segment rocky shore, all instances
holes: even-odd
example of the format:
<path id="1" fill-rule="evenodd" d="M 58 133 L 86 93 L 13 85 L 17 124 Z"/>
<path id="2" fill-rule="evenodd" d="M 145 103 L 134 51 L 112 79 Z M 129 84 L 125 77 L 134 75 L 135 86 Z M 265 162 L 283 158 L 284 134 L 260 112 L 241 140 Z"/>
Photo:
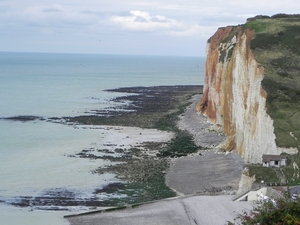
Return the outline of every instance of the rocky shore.
<path id="1" fill-rule="evenodd" d="M 5 199 L 4 202 L 23 207 L 31 207 L 36 209 L 57 210 L 68 210 L 72 207 L 86 207 L 95 209 L 99 207 L 120 206 L 135 204 L 170 198 L 180 195 L 214 195 L 235 194 L 243 167 L 243 163 L 236 153 L 227 154 L 218 147 L 224 138 L 222 131 L 210 124 L 204 116 L 196 114 L 195 106 L 201 97 L 202 86 L 164 86 L 162 87 L 146 87 L 123 88 L 108 91 L 123 92 L 124 96 L 111 100 L 112 107 L 79 117 L 45 118 L 46 122 L 57 122 L 75 126 L 84 126 L 88 129 L 101 129 L 109 134 L 105 140 L 101 149 L 85 149 L 72 155 L 66 155 L 66 157 L 87 158 L 94 160 L 105 160 L 109 162 L 108 166 L 96 168 L 92 173 L 113 173 L 119 181 L 94 190 L 88 197 L 82 198 L 79 193 L 74 193 L 69 190 L 48 190 L 44 195 L 35 197 L 27 196 L 16 197 L 11 203 Z M 111 196 L 103 200 L 97 196 Z M 114 104 L 121 101 L 123 104 Z"/>
<path id="2" fill-rule="evenodd" d="M 194 148 L 191 136 L 185 133 L 179 133 L 175 125 L 178 116 L 186 107 L 191 96 L 201 93 L 202 86 L 159 86 L 157 87 L 138 87 L 114 89 L 107 91 L 125 93 L 120 97 L 110 100 L 110 107 L 102 110 L 97 110 L 78 117 L 48 118 L 42 118 L 46 122 L 60 123 L 73 126 L 77 129 L 98 129 L 103 131 L 106 135 L 102 148 L 94 148 L 84 149 L 71 155 L 66 155 L 65 157 L 87 158 L 91 160 L 105 160 L 107 166 L 97 168 L 90 172 L 97 174 L 109 173 L 115 174 L 118 181 L 114 183 L 110 183 L 105 187 L 99 187 L 87 196 L 82 197 L 82 193 L 75 193 L 71 190 L 63 190 L 59 189 L 47 190 L 40 196 L 17 196 L 12 199 L 0 199 L 0 201 L 20 207 L 30 207 L 34 209 L 57 210 L 68 210 L 73 207 L 95 207 L 112 206 L 143 202 L 176 196 L 174 192 L 166 186 L 164 176 L 172 157 L 189 154 L 185 152 L 181 153 L 177 143 L 186 143 L 187 150 L 191 144 Z M 12 119 L 30 119 L 37 119 L 36 117 L 26 116 L 20 116 Z M 97 196 L 109 195 L 111 197 L 103 199 Z"/>
<path id="3" fill-rule="evenodd" d="M 196 152 L 182 157 L 167 158 L 168 165 L 165 177 L 167 185 L 176 192 L 178 197 L 165 199 L 147 204 L 143 204 L 139 206 L 126 207 L 121 210 L 105 211 L 100 214 L 96 211 L 92 214 L 67 217 L 71 225 L 88 224 L 97 224 L 101 223 L 106 224 L 152 224 L 156 223 L 168 225 L 169 224 L 218 224 L 222 225 L 229 221 L 233 221 L 239 213 L 252 208 L 251 202 L 233 202 L 231 199 L 237 190 L 239 181 L 243 170 L 244 164 L 242 159 L 235 153 L 227 154 L 217 146 L 223 141 L 224 137 L 221 130 L 215 128 L 208 122 L 204 116 L 198 115 L 195 110 L 195 106 L 201 95 L 194 95 L 185 111 L 181 113 L 176 123 L 177 127 L 192 134 L 193 140 L 199 148 Z"/>

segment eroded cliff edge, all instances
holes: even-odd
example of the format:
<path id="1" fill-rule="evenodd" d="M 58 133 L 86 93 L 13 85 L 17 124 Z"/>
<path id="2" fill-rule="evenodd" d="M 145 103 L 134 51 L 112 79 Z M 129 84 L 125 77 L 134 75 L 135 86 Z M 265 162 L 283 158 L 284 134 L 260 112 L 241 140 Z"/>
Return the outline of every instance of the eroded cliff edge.
<path id="1" fill-rule="evenodd" d="M 300 115 L 299 111 L 300 93 L 299 57 L 300 53 L 300 16 L 276 15 L 272 17 L 260 16 L 250 19 L 243 25 L 219 28 L 213 36 L 208 40 L 205 83 L 203 92 L 203 96 L 196 109 L 206 115 L 214 124 L 223 128 L 226 138 L 221 147 L 229 151 L 236 150 L 242 157 L 246 163 L 261 163 L 263 154 L 278 154 L 290 150 L 296 151 L 299 144 L 298 141 L 300 137 L 299 127 Z"/>

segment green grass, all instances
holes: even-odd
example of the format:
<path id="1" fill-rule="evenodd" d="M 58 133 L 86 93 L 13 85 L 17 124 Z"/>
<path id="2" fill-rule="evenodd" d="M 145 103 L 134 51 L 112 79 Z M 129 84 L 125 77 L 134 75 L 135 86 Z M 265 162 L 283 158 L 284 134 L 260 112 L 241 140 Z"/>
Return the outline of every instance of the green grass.
<path id="1" fill-rule="evenodd" d="M 263 180 L 266 183 L 279 183 L 280 181 L 276 174 L 276 173 L 273 168 L 265 167 L 264 167 L 260 165 L 249 165 L 249 175 L 251 176 L 255 175 L 256 181 L 258 183 L 259 183 Z"/>
<path id="2" fill-rule="evenodd" d="M 255 175 L 257 184 L 258 182 L 259 184 L 262 179 L 266 183 L 280 183 L 280 181 L 275 172 L 274 168 L 268 167 L 264 167 L 261 165 L 249 165 L 249 172 L 250 176 L 251 176 Z M 296 171 L 294 170 L 293 165 L 294 161 L 300 168 L 300 153 L 299 153 L 295 155 L 291 155 L 284 153 L 283 154 L 287 156 L 288 160 L 288 165 L 285 167 L 281 167 L 281 169 L 287 180 L 288 185 L 299 185 L 300 183 L 300 170 Z M 295 176 L 298 172 L 299 173 L 299 177 Z"/>
<path id="3" fill-rule="evenodd" d="M 299 167 L 300 169 L 300 153 L 299 153 L 295 155 L 288 155 L 286 154 L 288 158 L 288 166 L 283 168 L 282 169 L 282 170 L 286 177 L 289 184 L 290 185 L 299 185 L 300 183 L 300 177 L 298 177 L 294 175 L 297 175 L 299 172 L 299 176 L 300 176 L 300 170 L 294 170 L 293 163 L 295 162 Z"/>
<path id="4" fill-rule="evenodd" d="M 300 17 L 294 16 L 288 16 L 283 14 L 279 14 L 270 18 L 257 18 L 245 24 L 245 27 L 253 29 L 256 31 L 255 37 L 251 42 L 251 49 L 257 61 L 262 64 L 265 70 L 264 77 L 262 84 L 267 93 L 267 112 L 274 121 L 274 131 L 276 135 L 276 144 L 281 147 L 296 147 L 300 146 L 300 78 Z M 294 138 L 290 135 L 290 131 L 296 137 Z"/>
<path id="5" fill-rule="evenodd" d="M 260 33 L 266 30 L 266 24 L 262 22 L 258 21 L 250 21 L 252 22 L 248 22 L 245 26 L 250 29 L 254 29 L 256 33 Z"/>

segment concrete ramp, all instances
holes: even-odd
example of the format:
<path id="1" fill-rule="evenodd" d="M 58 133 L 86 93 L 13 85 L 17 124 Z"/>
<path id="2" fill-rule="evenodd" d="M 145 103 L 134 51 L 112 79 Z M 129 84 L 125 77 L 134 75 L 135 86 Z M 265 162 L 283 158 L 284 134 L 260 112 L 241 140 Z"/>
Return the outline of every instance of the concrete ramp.
<path id="1" fill-rule="evenodd" d="M 112 210 L 100 213 L 96 213 L 81 215 L 68 216 L 68 220 L 71 225 L 80 225 L 84 224 L 95 225 L 103 224 L 108 225 L 151 225 L 155 224 L 164 225 L 195 225 L 199 224 L 206 225 L 224 225 L 228 221 L 234 221 L 235 218 L 245 210 L 252 210 L 252 203 L 248 202 L 233 202 L 230 195 L 223 195 L 221 196 L 198 196 L 182 197 L 163 200 L 149 204 L 145 204 L 132 208 L 128 207 L 118 210 Z"/>

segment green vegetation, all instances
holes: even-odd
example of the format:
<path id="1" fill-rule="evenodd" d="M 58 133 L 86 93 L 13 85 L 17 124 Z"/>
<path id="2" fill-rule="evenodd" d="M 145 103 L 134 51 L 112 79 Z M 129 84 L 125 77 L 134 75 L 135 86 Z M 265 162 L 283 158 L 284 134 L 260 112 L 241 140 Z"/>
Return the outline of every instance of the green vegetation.
<path id="1" fill-rule="evenodd" d="M 263 32 L 267 28 L 265 23 L 264 23 L 260 21 L 253 21 L 246 23 L 246 25 L 245 26 L 250 29 L 254 29 L 256 33 L 257 34 Z"/>
<path id="2" fill-rule="evenodd" d="M 300 153 L 299 153 L 295 155 L 291 155 L 284 153 L 283 154 L 287 156 L 288 161 L 287 162 L 287 166 L 283 167 L 280 168 L 289 186 L 298 185 L 300 184 L 300 167 L 298 168 L 296 167 L 300 165 Z M 276 168 L 268 167 L 264 167 L 261 165 L 256 164 L 254 165 L 248 165 L 249 169 L 249 175 L 251 176 L 255 175 L 256 181 L 258 183 L 259 183 L 263 180 L 266 184 L 280 184 L 280 180 L 277 175 L 275 169 Z"/>
<path id="3" fill-rule="evenodd" d="M 185 156 L 189 154 L 189 153 L 193 153 L 197 151 L 200 148 L 194 143 L 192 135 L 186 131 L 177 131 L 175 137 L 171 139 L 171 140 L 167 145 L 166 147 L 162 149 L 158 155 L 158 156 L 167 157 L 165 156 L 176 157 Z"/>
<path id="4" fill-rule="evenodd" d="M 299 185 L 300 183 L 300 170 L 296 168 L 294 168 L 293 163 L 295 163 L 298 167 L 300 164 L 300 155 L 299 153 L 295 155 L 287 155 L 288 159 L 288 166 L 282 168 L 282 170 L 287 180 L 289 185 Z"/>
<path id="5" fill-rule="evenodd" d="M 187 103 L 178 106 L 176 111 L 166 115 L 158 120 L 155 124 L 156 128 L 161 130 L 172 131 L 175 133 L 175 137 L 171 139 L 171 140 L 165 147 L 161 149 L 158 155 L 158 156 L 163 157 L 179 157 L 188 155 L 189 153 L 193 153 L 197 151 L 199 148 L 194 142 L 193 137 L 190 133 L 186 131 L 182 131 L 178 129 L 176 124 L 178 120 L 178 116 L 184 112 L 189 103 Z"/>
<path id="6" fill-rule="evenodd" d="M 280 181 L 276 174 L 276 173 L 273 168 L 264 167 L 260 165 L 249 165 L 249 175 L 251 176 L 255 175 L 256 181 L 256 182 L 261 183 L 259 182 L 263 180 L 266 183 L 279 183 Z"/>
<path id="7" fill-rule="evenodd" d="M 245 26 L 255 30 L 256 34 L 255 38 L 251 41 L 251 49 L 254 54 L 257 61 L 262 64 L 265 69 L 265 76 L 262 82 L 263 87 L 267 93 L 267 109 L 268 113 L 274 121 L 274 126 L 277 145 L 283 147 L 298 147 L 300 139 L 300 51 L 300 16 L 279 14 L 272 17 L 266 17 L 260 16 L 250 20 Z"/>
<path id="8" fill-rule="evenodd" d="M 223 45 L 219 45 L 219 46 L 218 50 L 220 54 L 219 61 L 224 63 L 226 61 L 230 60 L 231 56 L 232 56 L 234 47 L 237 44 L 235 43 L 231 43 L 231 41 L 233 38 L 233 37 L 237 35 L 238 30 L 233 27 L 233 29 L 229 34 L 228 36 L 223 39 L 221 43 L 225 45 L 226 46 L 225 49 Z M 231 48 L 229 48 L 228 44 L 231 45 Z M 210 41 L 209 39 L 208 43 Z"/>
<path id="9" fill-rule="evenodd" d="M 188 108 L 189 104 L 190 106 L 189 99 L 193 96 L 190 95 L 186 96 L 186 100 L 174 108 L 176 109 L 164 115 L 156 121 L 155 121 L 153 126 L 157 129 L 166 131 L 179 132 L 178 128 L 177 128 L 176 124 L 178 120 L 178 116 L 184 112 L 187 106 Z"/>
<path id="10" fill-rule="evenodd" d="M 121 206 L 134 204 L 138 205 L 140 203 L 152 201 L 176 196 L 176 193 L 170 189 L 166 186 L 164 176 L 158 176 L 152 179 L 147 182 L 128 182 L 118 186 L 118 187 L 111 189 L 109 194 L 111 194 L 108 199 L 103 202 L 103 206 Z"/>
<path id="11" fill-rule="evenodd" d="M 133 157 L 125 163 L 122 163 L 105 168 L 99 168 L 94 172 L 101 173 L 112 173 L 122 180 L 122 182 L 112 183 L 102 189 L 96 191 L 95 194 L 104 194 L 109 196 L 101 204 L 101 206 L 119 206 L 135 204 L 172 197 L 176 196 L 176 193 L 166 186 L 164 176 L 165 172 L 169 165 L 169 160 L 165 158 L 160 158 L 147 156 L 145 157 L 137 158 Z"/>
<path id="12" fill-rule="evenodd" d="M 192 135 L 185 131 L 179 130 L 177 126 L 178 117 L 184 112 L 187 106 L 191 104 L 189 101 L 193 95 L 202 93 L 202 86 L 183 86 L 171 87 L 141 87 L 121 89 L 120 92 L 134 93 L 134 95 L 125 96 L 111 101 L 129 101 L 132 103 L 128 107 L 129 112 L 116 112 L 112 111 L 106 116 L 100 116 L 96 115 L 88 116 L 82 116 L 70 118 L 63 118 L 68 122 L 91 125 L 103 125 L 132 126 L 144 128 L 153 128 L 174 133 L 174 137 L 168 142 L 159 143 L 155 142 L 146 142 L 125 151 L 120 159 L 114 159 L 114 162 L 120 162 L 109 167 L 96 169 L 95 173 L 113 173 L 123 181 L 119 183 L 109 185 L 102 190 L 98 190 L 96 194 L 101 193 L 109 195 L 106 199 L 101 202 L 101 206 L 121 206 L 129 204 L 133 204 L 177 196 L 176 193 L 166 186 L 164 176 L 171 157 L 180 157 L 196 151 L 200 148 L 195 145 Z M 145 155 L 139 147 L 142 147 L 156 154 L 156 156 Z"/>
<path id="13" fill-rule="evenodd" d="M 259 203 L 253 207 L 255 208 L 249 212 L 245 211 L 244 213 L 240 215 L 236 218 L 235 222 L 228 222 L 228 225 L 240 224 L 245 225 L 255 225 L 259 224 L 264 225 L 300 225 L 300 201 L 293 201 L 288 198 L 284 199 L 280 199 L 275 202 L 270 201 L 262 203 Z"/>
<path id="14" fill-rule="evenodd" d="M 169 142 L 165 144 L 156 146 L 159 151 L 158 156 L 163 157 L 179 157 L 195 152 L 200 148 L 195 145 L 192 135 L 185 131 L 182 131 L 178 129 L 176 124 L 179 116 L 183 113 L 188 105 L 190 105 L 189 101 L 193 95 L 201 93 L 203 89 L 199 86 L 194 86 L 190 88 L 189 87 L 179 90 L 171 91 L 167 89 L 166 92 L 160 90 L 161 95 L 158 95 L 150 101 L 148 97 L 144 97 L 143 94 L 134 96 L 133 105 L 137 101 L 141 102 L 145 101 L 146 103 L 141 105 L 143 106 L 142 110 L 128 113 L 121 113 L 120 115 L 107 117 L 94 115 L 90 116 L 81 116 L 70 118 L 65 118 L 67 122 L 73 122 L 81 124 L 94 125 L 106 125 L 129 126 L 134 126 L 144 128 L 153 128 L 165 131 L 169 131 L 174 133 L 174 138 Z"/>

